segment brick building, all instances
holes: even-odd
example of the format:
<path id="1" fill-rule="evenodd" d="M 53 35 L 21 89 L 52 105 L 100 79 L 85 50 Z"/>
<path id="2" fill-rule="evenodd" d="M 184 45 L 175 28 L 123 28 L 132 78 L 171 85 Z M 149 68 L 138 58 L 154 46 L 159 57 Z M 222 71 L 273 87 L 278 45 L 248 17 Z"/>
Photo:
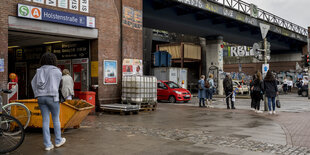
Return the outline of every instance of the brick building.
<path id="1" fill-rule="evenodd" d="M 0 0 L 0 7 L 0 87 L 5 88 L 9 80 L 7 75 L 14 72 L 19 76 L 20 90 L 20 98 L 33 98 L 30 82 L 39 63 L 40 56 L 45 52 L 52 52 L 56 54 L 59 60 L 69 60 L 66 67 L 70 69 L 75 81 L 80 82 L 79 91 L 87 91 L 92 90 L 97 91 L 97 95 L 98 103 L 114 103 L 120 100 L 122 68 L 122 60 L 138 60 L 142 61 L 143 57 L 142 46 L 142 0 L 36 0 Z M 116 65 L 114 73 L 105 75 L 105 71 L 111 73 L 111 70 L 104 70 L 104 60 L 112 60 Z M 84 66 L 78 66 L 73 64 L 78 60 L 87 64 Z M 76 68 L 80 70 L 75 74 Z"/>

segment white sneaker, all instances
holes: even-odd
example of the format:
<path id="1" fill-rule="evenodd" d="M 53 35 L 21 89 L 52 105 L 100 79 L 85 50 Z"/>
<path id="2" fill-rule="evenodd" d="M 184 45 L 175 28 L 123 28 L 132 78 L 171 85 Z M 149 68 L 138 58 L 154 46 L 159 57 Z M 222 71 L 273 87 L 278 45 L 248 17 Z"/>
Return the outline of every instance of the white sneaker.
<path id="1" fill-rule="evenodd" d="M 67 138 L 62 138 L 61 142 L 60 143 L 55 145 L 57 147 L 59 147 L 63 145 L 64 143 L 65 145 L 66 139 Z"/>
<path id="2" fill-rule="evenodd" d="M 270 116 L 272 113 L 272 111 L 269 111 Z"/>
<path id="3" fill-rule="evenodd" d="M 257 111 L 257 113 L 263 113 L 263 111 L 259 111 L 261 110 Z"/>
<path id="4" fill-rule="evenodd" d="M 52 150 L 54 147 L 53 143 L 51 146 L 45 148 L 46 151 Z"/>
<path id="5" fill-rule="evenodd" d="M 273 114 L 276 115 L 276 111 L 273 111 Z"/>
<path id="6" fill-rule="evenodd" d="M 254 112 L 257 113 L 257 110 L 255 108 Z"/>

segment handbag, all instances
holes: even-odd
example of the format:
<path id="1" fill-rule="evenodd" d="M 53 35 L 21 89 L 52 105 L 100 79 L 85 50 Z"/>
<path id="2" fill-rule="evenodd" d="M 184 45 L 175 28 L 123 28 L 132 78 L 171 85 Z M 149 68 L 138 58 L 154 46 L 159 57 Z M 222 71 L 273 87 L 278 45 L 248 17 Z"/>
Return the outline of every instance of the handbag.
<path id="1" fill-rule="evenodd" d="M 65 101 L 65 99 L 61 91 L 62 89 L 62 79 L 60 82 L 58 91 L 59 95 L 59 103 L 61 103 Z"/>
<path id="2" fill-rule="evenodd" d="M 276 101 L 276 106 L 277 108 L 281 108 L 280 99 L 279 101 L 279 96 L 277 94 Z"/>

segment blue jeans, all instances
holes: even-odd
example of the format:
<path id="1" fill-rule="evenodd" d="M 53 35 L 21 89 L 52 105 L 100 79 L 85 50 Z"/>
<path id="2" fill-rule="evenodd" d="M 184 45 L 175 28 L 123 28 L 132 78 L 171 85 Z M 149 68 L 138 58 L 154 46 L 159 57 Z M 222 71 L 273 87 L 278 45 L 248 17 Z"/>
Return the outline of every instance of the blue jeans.
<path id="1" fill-rule="evenodd" d="M 43 127 L 42 126 L 43 134 L 43 138 L 45 147 L 50 147 L 52 144 L 50 134 L 50 126 L 49 128 L 50 120 L 50 114 L 51 112 L 53 122 L 55 139 L 55 144 L 59 144 L 60 143 L 62 139 L 61 134 L 60 122 L 59 120 L 60 106 L 59 102 L 54 102 L 54 101 L 52 96 L 41 96 L 43 97 L 38 97 L 38 101 L 39 107 L 41 111 L 43 120 L 42 119 Z"/>
<path id="2" fill-rule="evenodd" d="M 212 101 L 213 92 L 213 88 L 210 88 L 206 90 L 206 95 L 207 99 L 211 99 Z"/>
<path id="3" fill-rule="evenodd" d="M 271 101 L 272 103 L 272 107 L 274 112 L 275 110 L 275 97 L 268 97 L 268 103 L 269 111 L 273 111 L 271 109 Z"/>

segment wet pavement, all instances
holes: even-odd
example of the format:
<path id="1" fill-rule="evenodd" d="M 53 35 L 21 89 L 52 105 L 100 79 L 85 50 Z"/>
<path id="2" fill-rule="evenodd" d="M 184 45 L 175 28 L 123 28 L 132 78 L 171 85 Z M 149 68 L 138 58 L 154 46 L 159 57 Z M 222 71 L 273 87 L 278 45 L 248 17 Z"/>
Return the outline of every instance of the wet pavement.
<path id="1" fill-rule="evenodd" d="M 303 127 L 290 128 L 293 120 L 282 118 L 288 116 L 289 118 L 296 119 L 307 116 L 309 110 L 306 98 L 298 98 L 292 95 L 283 96 L 282 108 L 278 115 L 274 116 L 270 116 L 267 114 L 257 114 L 250 110 L 246 99 L 236 101 L 237 110 L 226 110 L 225 105 L 221 98 L 214 102 L 215 108 L 211 109 L 198 107 L 194 98 L 191 103 L 178 103 L 174 104 L 164 103 L 159 103 L 157 110 L 152 112 L 141 112 L 137 115 L 119 115 L 101 114 L 88 116 L 79 129 L 69 129 L 62 135 L 67 138 L 67 142 L 63 147 L 55 149 L 51 151 L 44 151 L 42 140 L 42 136 L 39 130 L 28 130 L 25 141 L 21 147 L 11 154 L 105 154 L 188 154 L 192 155 L 209 154 L 220 155 L 233 154 L 237 155 L 242 154 L 310 154 L 310 148 L 294 142 L 292 133 L 299 135 L 309 123 L 301 121 Z M 310 139 L 306 132 L 303 139 L 306 141 Z M 293 114 L 299 114 L 299 117 Z"/>

